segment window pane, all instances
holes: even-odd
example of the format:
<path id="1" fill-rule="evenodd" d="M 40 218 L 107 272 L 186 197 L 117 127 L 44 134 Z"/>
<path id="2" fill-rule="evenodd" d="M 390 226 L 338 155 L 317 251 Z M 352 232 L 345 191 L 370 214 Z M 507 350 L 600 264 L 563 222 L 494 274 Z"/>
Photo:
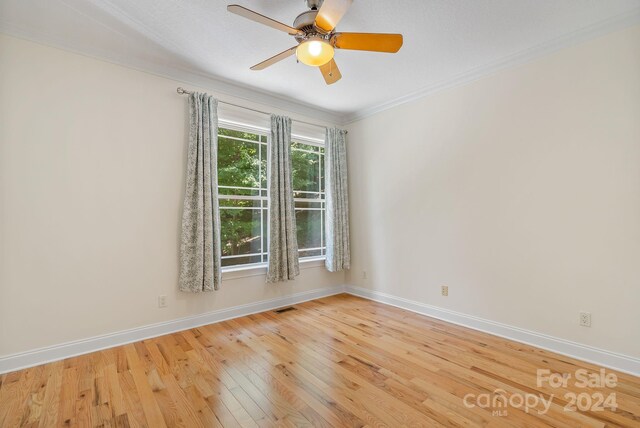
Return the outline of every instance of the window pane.
<path id="1" fill-rule="evenodd" d="M 225 199 L 224 196 L 219 196 L 219 207 L 222 208 L 228 207 L 249 208 L 253 208 L 260 209 L 262 200 L 244 199 Z"/>
<path id="2" fill-rule="evenodd" d="M 300 250 L 299 252 L 299 256 L 300 258 L 311 257 L 318 257 L 322 255 L 322 250 L 318 249 L 319 250 Z"/>
<path id="3" fill-rule="evenodd" d="M 321 212 L 318 210 L 296 210 L 296 215 L 297 237 L 299 250 L 321 247 Z"/>
<path id="4" fill-rule="evenodd" d="M 296 211 L 297 233 L 299 252 L 300 258 L 321 256 L 324 252 L 323 248 L 323 217 L 324 203 L 319 201 L 325 197 L 322 193 L 324 185 L 323 169 L 324 147 L 294 142 L 292 148 L 293 184 Z"/>
<path id="5" fill-rule="evenodd" d="M 319 183 L 320 177 L 319 173 L 320 155 L 316 153 L 312 153 L 296 150 L 292 150 L 293 184 L 294 191 L 315 192 L 319 192 L 320 185 Z M 308 197 L 303 193 L 299 193 L 294 196 L 297 197 Z"/>
<path id="6" fill-rule="evenodd" d="M 258 151 L 261 144 L 240 141 L 220 137 L 218 143 L 218 185 L 248 188 L 260 188 L 260 181 L 259 166 L 260 164 Z"/>
<path id="7" fill-rule="evenodd" d="M 306 150 L 309 151 L 315 152 L 319 152 L 321 148 L 317 146 L 299 143 L 300 142 L 292 142 L 292 149 Z"/>
<path id="8" fill-rule="evenodd" d="M 262 263 L 266 258 L 262 254 L 265 249 L 266 234 L 263 229 L 265 220 L 266 206 L 265 196 L 267 167 L 266 156 L 266 145 L 259 142 L 266 141 L 265 136 L 253 133 L 220 128 L 218 142 L 218 187 L 221 227 L 222 266 L 230 266 Z M 225 198 L 225 196 L 252 196 L 252 199 Z"/>
<path id="9" fill-rule="evenodd" d="M 323 202 L 305 201 L 296 201 L 295 204 L 295 208 L 298 209 L 319 209 L 323 208 Z"/>
<path id="10" fill-rule="evenodd" d="M 294 191 L 294 198 L 297 199 L 302 199 L 317 200 L 321 198 L 321 194 L 317 192 L 298 191 Z"/>
<path id="11" fill-rule="evenodd" d="M 267 240 L 268 232 L 268 209 L 263 209 L 262 213 L 263 219 L 263 235 L 264 237 L 262 247 L 263 245 L 264 260 L 262 261 L 266 262 L 267 260 L 268 246 L 268 238 Z M 263 206 L 264 208 L 268 208 L 268 203 L 267 201 L 263 201 Z"/>
<path id="12" fill-rule="evenodd" d="M 242 256 L 242 257 L 222 259 L 221 264 L 223 267 L 228 266 L 232 266 L 250 264 L 256 264 L 261 263 L 261 255 L 255 255 L 253 256 Z"/>
<path id="13" fill-rule="evenodd" d="M 322 148 L 322 153 L 324 154 L 320 156 L 320 168 L 319 173 L 321 178 L 320 179 L 320 190 L 321 192 L 325 192 L 325 163 L 324 148 Z"/>
<path id="14" fill-rule="evenodd" d="M 262 245 L 261 241 L 262 237 L 261 228 L 261 209 L 246 209 L 242 208 L 236 209 L 220 208 L 222 256 L 258 253 L 261 252 Z"/>
<path id="15" fill-rule="evenodd" d="M 235 138 L 244 139 L 254 141 L 259 141 L 260 139 L 259 135 L 251 133 L 240 131 L 232 130 L 224 128 L 219 128 L 218 133 L 219 136 L 229 136 Z"/>
<path id="16" fill-rule="evenodd" d="M 268 185 L 267 184 L 267 162 L 268 158 L 267 149 L 267 145 L 260 145 L 261 155 L 261 170 L 260 174 L 261 184 L 263 189 L 267 189 Z M 266 195 L 266 190 L 264 195 L 265 197 Z"/>
<path id="17" fill-rule="evenodd" d="M 224 195 L 247 196 L 260 196 L 260 189 L 251 189 L 239 188 L 228 186 L 220 186 L 219 184 L 218 191 L 218 195 Z"/>

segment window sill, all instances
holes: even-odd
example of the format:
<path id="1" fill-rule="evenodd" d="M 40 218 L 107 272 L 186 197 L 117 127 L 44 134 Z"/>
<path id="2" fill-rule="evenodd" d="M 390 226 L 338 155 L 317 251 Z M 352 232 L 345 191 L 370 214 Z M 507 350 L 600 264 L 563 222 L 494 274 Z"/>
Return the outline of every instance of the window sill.
<path id="1" fill-rule="evenodd" d="M 223 281 L 256 276 L 266 276 L 267 272 L 267 265 L 265 262 L 264 264 L 247 266 L 231 267 L 226 267 L 222 268 L 222 279 Z M 318 257 L 316 258 L 312 258 L 300 260 L 300 270 L 321 267 L 325 267 L 325 257 Z"/>

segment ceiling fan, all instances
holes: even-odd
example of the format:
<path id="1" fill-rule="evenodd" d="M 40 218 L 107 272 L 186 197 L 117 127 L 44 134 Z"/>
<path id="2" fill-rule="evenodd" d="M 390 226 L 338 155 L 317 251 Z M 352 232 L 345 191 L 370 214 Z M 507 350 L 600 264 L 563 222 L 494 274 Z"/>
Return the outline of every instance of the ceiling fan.
<path id="1" fill-rule="evenodd" d="M 318 66 L 327 84 L 333 84 L 342 77 L 334 59 L 334 49 L 358 50 L 395 53 L 401 48 L 403 41 L 403 36 L 399 34 L 335 32 L 335 27 L 347 11 L 353 0 L 306 0 L 309 10 L 302 13 L 296 17 L 292 26 L 287 25 L 236 4 L 228 5 L 227 10 L 240 16 L 285 32 L 294 37 L 299 44 L 251 67 L 251 70 L 262 70 L 296 53 L 298 61 L 310 66 Z"/>

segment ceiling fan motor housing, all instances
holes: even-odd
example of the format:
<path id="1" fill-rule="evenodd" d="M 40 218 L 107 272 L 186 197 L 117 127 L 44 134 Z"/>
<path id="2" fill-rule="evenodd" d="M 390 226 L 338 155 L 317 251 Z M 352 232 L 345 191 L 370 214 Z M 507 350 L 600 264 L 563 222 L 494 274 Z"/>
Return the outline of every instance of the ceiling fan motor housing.
<path id="1" fill-rule="evenodd" d="M 317 14 L 324 1 L 325 0 L 305 0 L 310 10 L 304 12 L 297 16 L 292 26 L 306 34 L 302 35 L 297 35 L 295 38 L 300 42 L 306 39 L 310 36 L 316 35 L 322 37 L 324 33 L 314 25 Z"/>
<path id="2" fill-rule="evenodd" d="M 303 32 L 303 34 L 295 35 L 296 41 L 301 42 L 315 36 L 321 38 L 329 40 L 329 33 L 326 33 L 321 29 L 314 25 L 318 11 L 324 0 L 306 0 L 310 10 L 303 12 L 294 19 L 293 27 Z"/>
<path id="3" fill-rule="evenodd" d="M 297 16 L 293 23 L 293 27 L 305 33 L 312 33 L 316 32 L 314 25 L 315 19 L 317 15 L 318 11 L 316 10 L 310 10 L 304 12 Z M 298 38 L 298 36 L 295 37 Z"/>
<path id="4" fill-rule="evenodd" d="M 309 10 L 297 16 L 292 26 L 302 32 L 294 36 L 299 43 L 314 37 L 320 38 L 329 41 L 330 33 L 325 33 L 315 26 L 314 24 L 318 11 L 316 10 Z"/>

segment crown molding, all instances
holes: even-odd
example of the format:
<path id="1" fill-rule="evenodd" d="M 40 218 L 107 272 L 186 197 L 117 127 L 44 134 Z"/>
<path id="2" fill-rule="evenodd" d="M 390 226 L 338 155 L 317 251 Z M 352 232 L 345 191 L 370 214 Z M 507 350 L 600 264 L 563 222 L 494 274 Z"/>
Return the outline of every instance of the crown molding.
<path id="1" fill-rule="evenodd" d="M 236 83 L 228 80 L 175 66 L 159 64 L 114 52 L 108 52 L 93 46 L 90 50 L 75 43 L 44 33 L 40 29 L 28 28 L 15 25 L 0 19 L 0 33 L 13 37 L 77 54 L 160 77 L 176 81 L 179 85 L 205 88 L 218 95 L 223 95 L 291 112 L 331 124 L 339 125 L 344 124 L 344 116 L 332 111 L 320 108 L 310 104 L 299 102 L 284 96 L 253 87 Z"/>
<path id="2" fill-rule="evenodd" d="M 495 61 L 422 88 L 387 102 L 357 111 L 346 116 L 345 124 L 349 124 L 403 104 L 423 98 L 441 91 L 468 84 L 502 70 L 524 64 L 560 50 L 589 40 L 610 33 L 640 24 L 640 7 L 629 12 L 594 24 L 564 35 L 533 47 Z"/>
<path id="3" fill-rule="evenodd" d="M 449 89 L 465 85 L 503 70 L 524 64 L 560 50 L 606 34 L 640 24 L 640 7 L 630 12 L 602 21 L 476 68 L 422 88 L 389 101 L 346 114 L 322 108 L 254 87 L 239 84 L 229 80 L 177 66 L 163 65 L 116 53 L 104 51 L 95 47 L 88 50 L 84 46 L 46 34 L 42 30 L 17 26 L 0 19 L 0 33 L 67 51 L 176 81 L 184 85 L 206 88 L 217 94 L 224 95 L 296 113 L 329 123 L 343 126 L 371 116 L 384 111 L 434 94 Z M 109 2 L 105 2 L 101 5 L 120 19 L 130 20 Z M 147 37 L 158 38 L 157 34 L 144 27 Z M 105 25 L 74 7 L 74 9 L 100 25 Z M 115 28 L 107 27 L 117 32 Z"/>

